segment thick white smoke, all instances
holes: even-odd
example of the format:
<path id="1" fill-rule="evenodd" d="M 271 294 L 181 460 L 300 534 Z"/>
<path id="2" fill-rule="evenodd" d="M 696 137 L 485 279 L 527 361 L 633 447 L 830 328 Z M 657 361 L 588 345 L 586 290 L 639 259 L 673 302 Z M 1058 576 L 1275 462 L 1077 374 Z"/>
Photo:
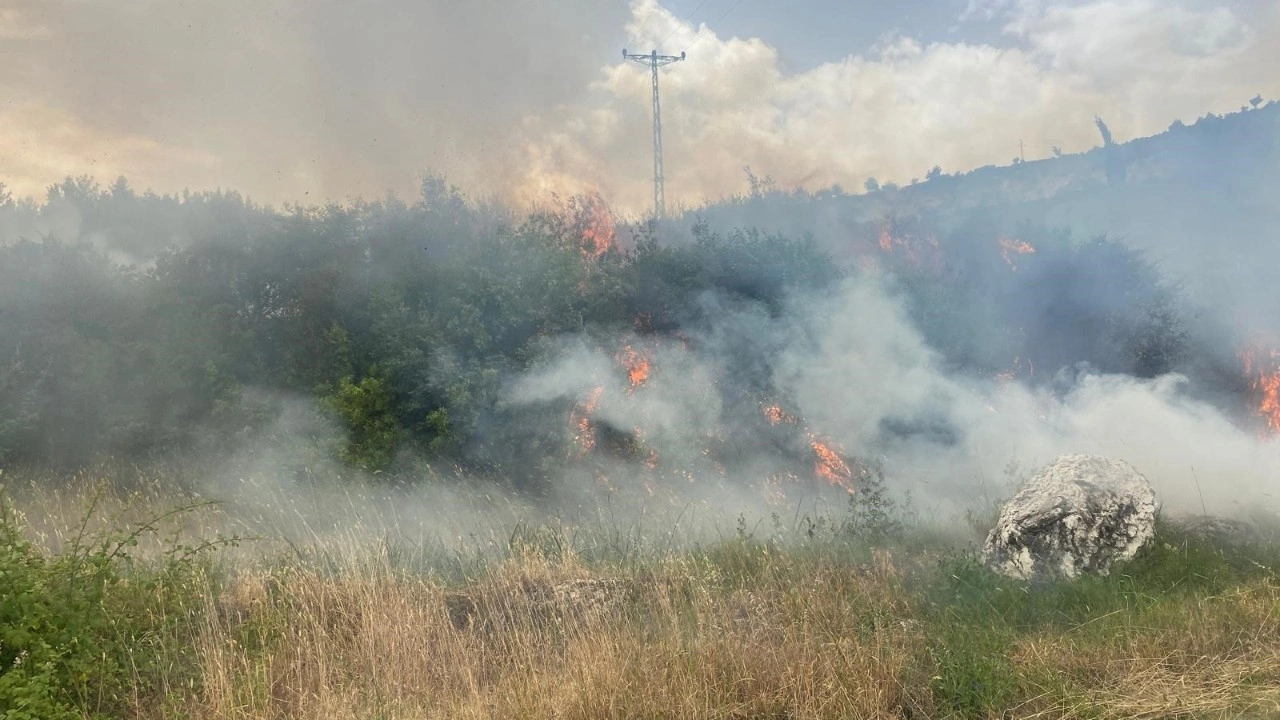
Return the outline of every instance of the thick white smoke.
<path id="1" fill-rule="evenodd" d="M 947 371 L 910 321 L 901 301 L 872 275 L 848 279 L 828 299 L 797 298 L 779 318 L 730 307 L 710 321 L 713 329 L 694 336 L 694 350 L 674 342 L 653 354 L 653 373 L 643 386 L 630 390 L 610 355 L 576 342 L 554 364 L 517 383 L 514 402 L 578 401 L 603 384 L 606 399 L 594 416 L 624 430 L 637 429 L 664 457 L 693 458 L 709 437 L 717 437 L 745 419 L 729 416 L 716 400 L 721 389 L 744 381 L 725 372 L 732 346 L 723 330 L 778 349 L 770 379 L 784 403 L 813 430 L 850 454 L 881 461 L 893 489 L 911 492 L 919 508 L 938 518 L 954 517 L 1012 493 L 1012 483 L 1063 453 L 1094 453 L 1125 459 L 1147 475 L 1168 512 L 1238 515 L 1280 508 L 1280 441 L 1262 439 L 1230 422 L 1219 410 L 1186 396 L 1183 377 L 1172 375 L 1151 380 L 1064 372 L 1057 382 L 1034 388 L 1012 379 L 971 377 Z M 769 447 L 757 447 L 760 468 L 768 467 Z M 744 487 L 762 477 L 729 478 Z"/>
<path id="2" fill-rule="evenodd" d="M 1255 95 L 1280 96 L 1279 54 L 1265 38 L 1280 26 L 1280 9 L 1273 4 L 1173 2 L 978 3 L 969 10 L 1004 21 L 1005 42 L 998 46 L 960 41 L 923 44 L 909 37 L 890 36 L 869 52 L 851 54 L 799 73 L 785 73 L 777 50 L 759 38 L 721 37 L 714 27 L 696 27 L 672 15 L 658 0 L 633 0 L 627 30 L 629 47 L 647 50 L 661 42 L 668 53 L 692 45 L 689 59 L 662 76 L 668 197 L 694 204 L 742 190 L 744 165 L 784 187 L 825 188 L 835 184 L 857 191 L 869 177 L 905 184 L 937 165 L 950 172 L 1010 162 L 1024 146 L 1027 159 L 1049 157 L 1053 146 L 1070 153 L 1101 145 L 1093 119 L 1102 114 L 1121 141 L 1162 132 L 1174 120 L 1233 110 Z M 646 175 L 649 74 L 620 60 L 607 66 L 598 85 L 605 99 L 572 109 L 573 122 L 548 128 L 533 144 L 533 176 L 559 175 L 602 190 L 624 208 L 645 208 L 646 186 L 631 179 Z"/>
<path id="3" fill-rule="evenodd" d="M 891 33 L 874 49 L 831 47 L 829 63 L 789 73 L 774 46 L 759 37 L 735 38 L 677 17 L 658 0 L 501 3 L 386 0 L 356 4 L 328 0 L 202 3 L 11 0 L 0 8 L 0 90 L 12 101 L 0 106 L 0 162 L 8 185 L 20 195 L 36 195 L 66 175 L 93 174 L 105 183 L 126 174 L 136 187 L 170 191 L 230 186 L 263 201 L 311 201 L 414 192 L 419 172 L 435 168 L 470 190 L 526 201 L 596 189 L 622 210 L 645 211 L 650 202 L 649 74 L 619 57 L 621 48 L 691 54 L 663 75 L 668 191 L 672 205 L 697 203 L 741 191 L 745 165 L 785 186 L 859 188 L 868 177 L 903 183 L 939 164 L 947 172 L 1010 162 L 1023 142 L 1027 158 L 1047 157 L 1054 145 L 1070 153 L 1099 144 L 1092 117 L 1102 114 L 1121 141 L 1161 131 L 1174 120 L 1235 109 L 1255 95 L 1280 96 L 1280 50 L 1268 40 L 1280 27 L 1280 10 L 1273 2 L 1076 0 L 1060 3 L 975 0 L 968 13 L 1003 25 L 1000 42 L 957 39 L 929 44 Z"/>

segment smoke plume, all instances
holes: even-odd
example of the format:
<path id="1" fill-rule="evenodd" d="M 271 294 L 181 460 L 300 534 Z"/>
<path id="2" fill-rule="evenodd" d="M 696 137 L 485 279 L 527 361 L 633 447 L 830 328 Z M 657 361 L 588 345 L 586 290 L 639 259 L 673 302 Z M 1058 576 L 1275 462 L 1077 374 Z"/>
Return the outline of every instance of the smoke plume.
<path id="1" fill-rule="evenodd" d="M 980 498 L 1001 499 L 1034 469 L 1065 453 L 1091 453 L 1123 458 L 1148 476 L 1168 512 L 1246 515 L 1265 509 L 1275 512 L 1280 486 L 1280 441 L 1251 434 L 1214 406 L 1189 396 L 1185 378 L 1174 373 L 1147 380 L 1125 375 L 1084 372 L 1060 375 L 1055 382 L 1032 386 L 1010 378 L 977 376 L 949 368 L 913 325 L 901 299 L 883 279 L 873 274 L 852 277 L 823 299 L 804 292 L 789 298 L 785 312 L 776 317 L 745 307 L 721 307 L 688 346 L 673 342 L 652 355 L 654 371 L 642 387 L 629 388 L 611 357 L 578 341 L 567 347 L 554 365 L 520 381 L 515 388 L 515 402 L 578 401 L 604 382 L 605 399 L 593 417 L 612 426 L 637 433 L 660 458 L 690 465 L 710 438 L 734 437 L 748 457 L 719 476 L 709 469 L 704 477 L 742 492 L 777 471 L 779 448 L 753 434 L 764 402 L 772 397 L 807 425 L 809 431 L 851 455 L 881 462 L 891 488 L 913 496 L 918 508 L 941 520 L 973 509 Z M 735 404 L 725 398 L 744 388 L 755 388 L 755 403 Z M 634 475 L 621 463 L 610 471 L 631 483 Z M 760 361 L 756 376 L 740 372 L 752 359 Z M 645 340 L 631 336 L 618 342 L 636 344 Z M 967 319 L 976 328 L 983 319 Z M 742 350 L 756 355 L 744 361 Z"/>
<path id="2" fill-rule="evenodd" d="M 973 2 L 957 27 L 981 21 L 1001 30 L 985 41 L 954 39 L 926 42 L 891 32 L 872 48 L 831 47 L 827 63 L 792 71 L 763 37 L 727 37 L 721 29 L 676 16 L 657 0 L 598 3 L 418 3 L 390 0 L 359 4 L 282 0 L 191 5 L 150 0 L 125 3 L 13 0 L 1 10 L 0 87 L 13 101 L 0 110 L 0 157 L 13 190 L 31 196 L 67 175 L 92 174 L 107 183 L 119 174 L 159 191 L 235 187 L 267 202 L 341 199 L 411 192 L 423 167 L 441 171 L 473 191 L 525 202 L 592 189 L 626 212 L 642 212 L 649 205 L 649 74 L 619 58 L 619 49 L 690 52 L 689 60 L 662 73 L 670 204 L 693 205 L 740 191 L 744 165 L 788 188 L 860 187 L 871 177 L 902 184 L 937 165 L 949 172 L 1008 162 L 1024 145 L 1028 158 L 1047 157 L 1052 146 L 1074 153 L 1095 146 L 1094 115 L 1105 117 L 1121 141 L 1160 131 L 1176 119 L 1233 109 L 1253 95 L 1280 96 L 1279 56 L 1268 39 L 1280 26 L 1280 11 L 1267 2 Z"/>

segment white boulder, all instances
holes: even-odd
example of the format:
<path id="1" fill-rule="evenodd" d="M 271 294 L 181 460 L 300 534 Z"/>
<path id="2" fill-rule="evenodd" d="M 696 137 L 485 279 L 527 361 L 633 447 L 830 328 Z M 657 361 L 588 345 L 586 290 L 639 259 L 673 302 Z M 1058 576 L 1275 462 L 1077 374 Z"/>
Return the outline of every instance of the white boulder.
<path id="1" fill-rule="evenodd" d="M 1129 464 L 1112 458 L 1084 455 L 1065 455 L 1036 473 L 1001 509 L 998 522 L 985 539 L 984 558 L 989 567 L 1011 577 L 1032 580 L 1074 578 L 1088 571 L 1106 575 L 1114 562 L 1129 560 L 1153 537 L 1157 502 L 1149 481 Z"/>

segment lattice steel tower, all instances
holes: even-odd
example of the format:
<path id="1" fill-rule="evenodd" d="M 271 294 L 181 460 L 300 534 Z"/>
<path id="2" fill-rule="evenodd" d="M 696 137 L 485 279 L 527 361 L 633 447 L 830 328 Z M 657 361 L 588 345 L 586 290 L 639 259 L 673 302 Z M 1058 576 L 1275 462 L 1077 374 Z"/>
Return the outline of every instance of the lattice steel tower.
<path id="1" fill-rule="evenodd" d="M 652 73 L 653 133 L 654 163 L 654 204 L 655 220 L 664 217 L 665 211 L 663 161 L 659 84 L 659 68 L 685 59 L 687 53 L 683 52 L 678 56 L 658 55 L 655 49 L 649 54 L 632 54 L 623 49 L 623 58 L 651 67 Z"/>

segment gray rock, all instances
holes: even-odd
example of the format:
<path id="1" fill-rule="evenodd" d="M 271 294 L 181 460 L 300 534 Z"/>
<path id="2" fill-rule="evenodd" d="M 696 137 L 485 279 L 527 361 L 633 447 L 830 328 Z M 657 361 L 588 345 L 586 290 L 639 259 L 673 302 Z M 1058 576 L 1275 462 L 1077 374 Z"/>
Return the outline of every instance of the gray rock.
<path id="1" fill-rule="evenodd" d="M 1106 575 L 1113 563 L 1130 559 L 1153 537 L 1157 501 L 1148 480 L 1130 465 L 1117 459 L 1084 455 L 1065 455 L 1036 473 L 1011 500 L 1003 504 L 998 521 L 985 540 L 984 559 L 990 568 L 1007 576 L 1031 580 L 1075 578 L 1088 571 Z"/>

